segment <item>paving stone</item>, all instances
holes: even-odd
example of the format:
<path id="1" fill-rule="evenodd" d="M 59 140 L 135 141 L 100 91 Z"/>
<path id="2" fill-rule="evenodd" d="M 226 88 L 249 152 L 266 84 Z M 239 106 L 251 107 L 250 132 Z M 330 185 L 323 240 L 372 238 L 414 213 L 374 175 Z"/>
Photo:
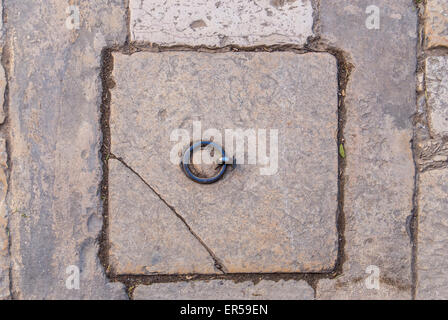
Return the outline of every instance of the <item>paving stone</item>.
<path id="1" fill-rule="evenodd" d="M 448 56 L 431 56 L 426 59 L 426 82 L 427 102 L 429 109 L 429 116 L 430 126 L 434 134 L 439 135 L 448 135 Z"/>
<path id="2" fill-rule="evenodd" d="M 10 283 L 9 272 L 10 266 L 9 247 L 8 218 L 6 210 L 6 196 L 8 185 L 6 174 L 6 171 L 8 167 L 7 163 L 6 142 L 4 138 L 0 138 L 0 300 L 6 299 L 10 298 Z"/>
<path id="3" fill-rule="evenodd" d="M 446 249 L 448 245 L 448 169 L 440 169 L 425 172 L 420 174 L 418 204 L 419 202 L 418 241 L 417 270 L 418 278 L 416 290 L 416 299 L 448 299 L 448 253 Z"/>
<path id="4" fill-rule="evenodd" d="M 6 114 L 4 108 L 4 98 L 6 87 L 6 76 L 5 71 L 2 65 L 0 65 L 0 124 L 2 124 L 5 122 Z M 0 53 L 1 55 L 2 51 L 0 48 Z M 1 45 L 1 40 L 0 43 Z M 1 15 L 1 11 L 0 13 Z"/>
<path id="5" fill-rule="evenodd" d="M 162 300 L 166 299 L 171 300 L 312 300 L 314 297 L 314 290 L 304 281 L 287 280 L 289 281 L 280 280 L 278 282 L 263 280 L 256 284 L 247 281 L 245 282 L 236 283 L 230 280 L 212 280 L 210 281 L 197 281 L 170 283 L 159 283 L 146 286 L 138 286 L 134 292 L 134 299 L 139 300 Z"/>
<path id="6" fill-rule="evenodd" d="M 162 273 L 215 273 L 214 262 L 210 255 L 202 245 L 190 232 L 187 227 L 149 188 L 139 177 L 117 160 L 109 160 L 109 206 L 114 209 L 109 213 L 110 221 L 109 232 L 113 235 L 111 239 L 110 260 L 115 272 L 125 274 L 143 273 L 147 274 Z M 141 266 L 142 270 L 134 269 L 136 265 Z M 142 239 L 145 243 L 142 251 Z M 182 270 L 183 265 L 186 269 Z"/>
<path id="7" fill-rule="evenodd" d="M 8 14 L 8 38 L 11 69 L 9 87 L 10 109 L 11 164 L 10 188 L 7 199 L 11 213 L 10 218 L 13 293 L 15 299 L 127 299 L 124 286 L 119 283 L 109 283 L 98 259 L 98 238 L 101 231 L 102 206 L 99 191 L 102 175 L 99 151 L 101 146 L 100 115 L 99 109 L 102 89 L 100 76 L 101 52 L 105 46 L 124 43 L 126 36 L 125 8 L 122 0 L 103 0 L 83 1 L 79 3 L 80 29 L 67 29 L 66 24 L 68 3 L 64 1 L 50 0 L 44 2 L 36 0 L 4 0 L 5 10 Z M 66 288 L 66 280 L 70 275 L 66 271 L 71 264 L 80 268 L 80 290 Z M 92 221 L 99 221 L 94 229 L 88 226 Z"/>
<path id="8" fill-rule="evenodd" d="M 6 78 L 5 71 L 2 64 L 1 66 L 0 64 L 0 124 L 3 124 L 5 120 L 6 115 L 4 109 L 4 98 L 6 87 Z M 4 40 L 3 19 L 3 0 L 1 0 L 0 3 L 0 55 L 2 54 L 3 50 Z"/>
<path id="9" fill-rule="evenodd" d="M 346 277 L 344 276 L 339 279 L 329 280 L 331 279 L 324 279 L 319 281 L 318 289 L 316 291 L 316 299 L 321 300 L 409 300 L 413 298 L 409 289 L 403 290 L 402 288 L 398 288 L 393 284 L 389 284 L 380 279 L 379 285 L 378 289 L 374 288 L 368 289 L 366 286 L 366 282 L 368 274 L 355 280 L 353 277 Z"/>
<path id="10" fill-rule="evenodd" d="M 256 1 L 234 0 L 220 1 L 194 0 L 188 1 L 176 0 L 168 2 L 161 0 L 130 0 L 131 28 L 131 40 L 152 42 L 162 45 L 192 45 L 223 46 L 231 44 L 244 46 L 251 45 L 264 45 L 288 43 L 304 44 L 309 36 L 312 36 L 313 18 L 313 8 L 310 0 L 266 0 Z"/>
<path id="11" fill-rule="evenodd" d="M 175 210 L 222 263 L 224 272 L 325 272 L 333 269 L 337 254 L 337 235 L 335 221 L 337 209 L 338 159 L 336 138 L 337 126 L 337 69 L 335 57 L 326 53 L 299 54 L 288 52 L 256 53 L 140 52 L 131 55 L 115 54 L 113 75 L 115 86 L 112 90 L 110 128 L 113 154 L 121 158 L 147 182 Z M 247 158 L 250 153 L 246 148 L 246 162 L 227 172 L 223 179 L 212 185 L 202 185 L 189 180 L 179 167 L 179 161 L 172 163 L 169 156 L 173 148 L 177 156 L 176 142 L 182 148 L 190 144 L 189 138 L 184 142 L 169 141 L 174 129 L 182 128 L 191 133 L 194 120 L 201 121 L 203 131 L 214 127 L 224 136 L 224 129 L 268 129 L 278 129 L 278 168 L 269 175 L 260 174 L 264 164 L 248 165 Z M 141 228 L 156 235 L 159 231 L 150 218 L 132 222 L 133 210 L 124 206 L 119 208 L 109 207 L 111 223 L 129 226 L 128 232 L 137 234 Z M 125 256 L 125 261 L 129 261 L 128 270 L 140 273 L 146 267 L 155 267 L 149 259 L 142 265 L 142 259 L 133 260 Z M 195 271 L 179 257 L 175 257 L 179 263 L 169 268 L 169 272 Z M 121 248 L 131 252 L 150 251 L 142 236 L 134 246 Z M 145 209 L 147 199 L 135 198 L 129 199 Z M 118 185 L 114 194 L 126 191 L 127 185 Z M 110 237 L 113 243 L 119 241 L 121 236 L 111 232 Z M 168 235 L 174 239 L 184 237 L 173 231 Z M 140 255 L 145 258 L 155 253 L 145 252 Z M 274 153 L 272 144 L 269 149 Z"/>
<path id="12" fill-rule="evenodd" d="M 320 299 L 342 298 L 349 299 L 376 298 L 398 299 L 411 296 L 411 243 L 406 226 L 413 209 L 414 167 L 411 146 L 413 129 L 411 120 L 416 108 L 415 89 L 416 42 L 417 16 L 413 1 L 376 1 L 375 5 L 380 9 L 380 30 L 366 28 L 365 23 L 368 16 L 365 12 L 371 1 L 322 1 L 320 7 L 322 38 L 345 52 L 348 59 L 354 66 L 346 92 L 346 124 L 344 129 L 346 160 L 344 194 L 344 233 L 345 239 L 342 275 L 332 280 L 322 280 L 317 283 L 316 296 Z M 371 265 L 379 268 L 380 286 L 378 292 L 374 293 L 363 284 L 368 275 L 365 270 Z"/>
<path id="13" fill-rule="evenodd" d="M 426 0 L 425 19 L 426 48 L 444 47 L 448 47 L 448 2 L 445 0 Z"/>
<path id="14" fill-rule="evenodd" d="M 7 181 L 6 176 L 7 164 L 6 143 L 5 139 L 1 137 L 0 140 L 0 300 L 6 299 L 10 299 L 9 276 L 9 269 L 10 265 L 9 252 L 8 219 L 6 209 L 6 201 Z M 5 118 L 4 105 L 4 97 L 6 86 L 6 81 L 4 69 L 2 65 L 0 65 L 0 124 L 4 123 Z M 3 51 L 3 6 L 3 1 L 0 0 L 0 56 Z"/>

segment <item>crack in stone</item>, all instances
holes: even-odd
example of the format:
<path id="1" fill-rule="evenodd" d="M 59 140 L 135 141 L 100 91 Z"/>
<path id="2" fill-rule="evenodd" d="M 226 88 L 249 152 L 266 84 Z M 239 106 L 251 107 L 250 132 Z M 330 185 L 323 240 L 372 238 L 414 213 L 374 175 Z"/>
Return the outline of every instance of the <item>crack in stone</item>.
<path id="1" fill-rule="evenodd" d="M 414 136 L 411 142 L 411 149 L 413 154 L 413 158 L 415 170 L 414 175 L 414 187 L 412 199 L 412 209 L 411 214 L 406 220 L 406 229 L 412 246 L 411 249 L 411 275 L 412 279 L 411 288 L 411 296 L 414 301 L 416 296 L 417 276 L 418 278 L 417 269 L 418 245 L 418 218 L 419 203 L 418 199 L 419 189 L 419 181 L 420 175 L 418 167 L 416 151 L 415 144 L 416 132 L 414 128 Z"/>
<path id="2" fill-rule="evenodd" d="M 215 268 L 222 272 L 224 275 L 228 272 L 222 261 L 216 256 L 212 249 L 209 248 L 205 243 L 199 236 L 198 234 L 194 232 L 185 219 L 182 215 L 178 213 L 176 209 L 165 200 L 147 181 L 123 160 L 123 158 L 117 156 L 110 152 L 111 159 L 116 159 L 137 176 L 156 196 L 167 206 L 186 227 L 189 231 L 197 240 L 204 248 L 209 254 L 213 260 Z"/>
<path id="3" fill-rule="evenodd" d="M 424 3 L 419 3 L 415 2 L 417 13 L 417 35 L 418 33 L 416 52 L 417 50 L 416 81 L 416 112 L 413 123 L 413 136 L 411 142 L 411 147 L 415 171 L 414 174 L 414 184 L 412 202 L 412 210 L 411 214 L 406 221 L 406 227 L 412 247 L 411 248 L 411 296 L 414 301 L 416 297 L 418 278 L 417 262 L 418 264 L 418 236 L 419 214 L 420 175 L 425 169 L 433 167 L 434 163 L 433 153 L 440 150 L 440 145 L 436 145 L 431 141 L 426 141 L 425 136 L 430 137 L 428 130 L 429 126 L 427 117 L 428 111 L 427 99 L 426 98 L 425 63 L 423 57 L 425 56 L 424 47 Z M 423 73 L 422 84 L 422 88 L 419 90 L 419 80 L 418 76 L 420 72 Z M 420 110 L 419 105 L 420 98 L 424 98 L 424 109 Z"/>

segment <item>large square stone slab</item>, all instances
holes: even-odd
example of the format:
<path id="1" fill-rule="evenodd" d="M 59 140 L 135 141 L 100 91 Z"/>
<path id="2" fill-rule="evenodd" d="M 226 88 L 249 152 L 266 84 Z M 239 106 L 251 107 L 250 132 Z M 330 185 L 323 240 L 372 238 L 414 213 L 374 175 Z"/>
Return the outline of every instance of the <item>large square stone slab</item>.
<path id="1" fill-rule="evenodd" d="M 338 186 L 337 111 L 337 63 L 335 57 L 326 53 L 259 52 L 204 53 L 187 51 L 186 52 L 142 52 L 126 55 L 114 53 L 113 86 L 110 111 L 111 152 L 119 159 L 109 159 L 109 188 L 110 262 L 116 274 L 161 274 L 218 273 L 325 272 L 333 269 L 337 257 L 338 239 L 336 224 Z M 180 142 L 170 141 L 173 131 L 180 128 L 192 133 L 193 121 L 200 121 L 203 132 L 213 127 L 225 135 L 225 129 L 251 129 L 258 133 L 265 129 L 268 135 L 278 129 L 278 168 L 266 175 L 266 163 L 242 164 L 227 172 L 222 180 L 210 185 L 202 185 L 189 180 L 177 164 L 169 160 L 173 149 Z M 275 151 L 268 138 L 268 154 Z M 246 158 L 250 148 L 246 145 Z"/>

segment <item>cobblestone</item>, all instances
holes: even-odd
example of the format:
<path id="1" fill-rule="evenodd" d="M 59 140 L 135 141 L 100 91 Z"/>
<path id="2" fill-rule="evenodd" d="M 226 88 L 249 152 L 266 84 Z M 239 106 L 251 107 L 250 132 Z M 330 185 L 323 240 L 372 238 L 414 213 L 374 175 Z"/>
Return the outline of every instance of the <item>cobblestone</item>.
<path id="1" fill-rule="evenodd" d="M 437 169 L 420 174 L 419 213 L 418 255 L 417 266 L 418 278 L 416 294 L 416 299 L 448 299 L 448 254 L 446 250 L 448 239 L 448 169 Z"/>
<path id="2" fill-rule="evenodd" d="M 427 0 L 426 7 L 425 22 L 426 40 L 426 44 L 427 48 L 448 47 L 448 2 L 445 0 Z"/>
<path id="3" fill-rule="evenodd" d="M 426 58 L 426 82 L 427 102 L 429 110 L 429 123 L 433 133 L 440 136 L 448 135 L 448 71 L 448 56 L 434 56 Z"/>

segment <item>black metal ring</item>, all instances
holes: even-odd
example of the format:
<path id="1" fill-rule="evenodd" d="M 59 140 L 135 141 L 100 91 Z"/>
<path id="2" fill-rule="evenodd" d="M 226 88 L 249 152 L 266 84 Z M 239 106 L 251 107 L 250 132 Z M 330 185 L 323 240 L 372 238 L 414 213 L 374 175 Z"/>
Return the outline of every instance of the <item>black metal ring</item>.
<path id="1" fill-rule="evenodd" d="M 210 184 L 215 182 L 219 180 L 224 174 L 227 168 L 226 160 L 220 165 L 221 167 L 219 171 L 215 176 L 211 177 L 203 178 L 196 175 L 192 172 L 189 166 L 190 164 L 191 156 L 196 149 L 201 148 L 205 146 L 211 145 L 219 151 L 222 155 L 222 159 L 226 159 L 224 150 L 222 147 L 211 141 L 202 141 L 195 143 L 188 148 L 185 152 L 182 158 L 182 162 L 181 164 L 184 171 L 187 176 L 192 180 L 198 183 L 205 184 Z"/>

